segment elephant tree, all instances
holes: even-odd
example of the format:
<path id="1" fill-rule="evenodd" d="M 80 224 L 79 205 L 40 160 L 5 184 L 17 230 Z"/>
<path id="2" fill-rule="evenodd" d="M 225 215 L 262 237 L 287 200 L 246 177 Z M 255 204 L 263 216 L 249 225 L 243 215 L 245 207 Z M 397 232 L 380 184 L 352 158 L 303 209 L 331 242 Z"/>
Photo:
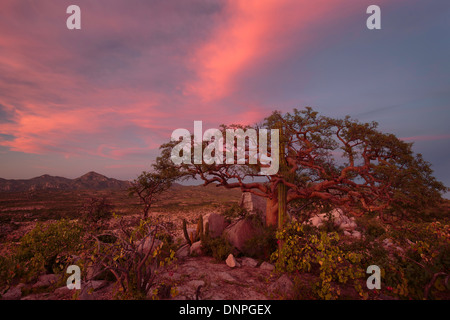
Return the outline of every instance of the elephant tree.
<path id="1" fill-rule="evenodd" d="M 168 175 L 171 169 L 167 169 L 164 174 L 161 174 L 153 172 L 142 172 L 137 179 L 134 180 L 131 184 L 131 186 L 128 191 L 130 196 L 137 195 L 140 201 L 143 206 L 142 211 L 144 220 L 148 218 L 148 214 L 151 207 L 155 202 L 159 200 L 160 195 L 168 189 L 169 189 L 174 179 L 174 175 Z"/>
<path id="2" fill-rule="evenodd" d="M 243 191 L 267 198 L 266 225 L 276 225 L 278 221 L 278 202 L 284 200 L 288 203 L 301 199 L 339 207 L 348 213 L 359 216 L 367 212 L 376 212 L 383 221 L 392 222 L 394 217 L 403 218 L 407 214 L 419 213 L 425 208 L 437 204 L 441 199 L 441 193 L 448 189 L 434 178 L 429 164 L 419 154 L 415 155 L 412 150 L 412 144 L 400 140 L 395 135 L 382 133 L 377 130 L 377 123 L 361 123 L 348 117 L 341 119 L 334 119 L 319 115 L 309 107 L 304 110 L 294 109 L 292 113 L 283 114 L 276 111 L 253 129 L 259 130 L 279 128 L 281 149 L 267 148 L 267 155 L 271 157 L 280 155 L 280 170 L 276 174 L 265 176 L 259 174 L 264 164 L 238 164 L 198 162 L 174 164 L 171 160 L 173 148 L 180 142 L 172 141 L 161 146 L 162 152 L 153 167 L 160 172 L 176 172 L 179 178 L 201 178 L 205 185 L 213 183 L 226 188 L 239 188 Z M 251 128 L 238 125 L 227 126 L 221 125 L 222 133 L 231 128 L 246 130 Z M 223 150 L 226 154 L 240 148 L 233 140 L 233 150 L 227 150 L 228 144 L 222 143 Z M 249 159 L 251 143 L 243 143 L 242 147 Z M 203 150 L 208 146 L 208 142 L 202 142 Z M 198 147 L 192 142 L 192 148 Z M 279 200 L 279 194 L 285 198 Z"/>

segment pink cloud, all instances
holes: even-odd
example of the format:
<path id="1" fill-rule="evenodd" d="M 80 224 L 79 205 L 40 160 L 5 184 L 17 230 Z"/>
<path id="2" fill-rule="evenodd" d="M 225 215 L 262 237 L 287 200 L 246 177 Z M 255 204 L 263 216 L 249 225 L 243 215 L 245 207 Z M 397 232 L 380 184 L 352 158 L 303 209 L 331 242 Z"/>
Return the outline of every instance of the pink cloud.
<path id="1" fill-rule="evenodd" d="M 450 139 L 450 134 L 445 134 L 441 135 L 425 135 L 415 136 L 400 138 L 401 140 L 406 141 L 428 141 L 445 140 Z"/>
<path id="2" fill-rule="evenodd" d="M 331 17 L 352 14 L 351 10 L 336 1 L 243 0 L 227 1 L 224 8 L 214 9 L 208 1 L 198 3 L 199 8 L 213 11 L 200 17 L 189 11 L 190 4 L 179 2 L 183 9 L 176 10 L 167 1 L 150 5 L 144 1 L 131 6 L 125 1 L 108 1 L 108 10 L 103 4 L 90 1 L 79 1 L 83 11 L 83 27 L 79 33 L 67 31 L 64 23 L 66 2 L 42 1 L 38 4 L 4 0 L 0 17 L 0 104 L 13 120 L 1 123 L 0 133 L 15 137 L 11 139 L 0 139 L 0 145 L 19 152 L 43 154 L 60 153 L 67 157 L 78 155 L 92 155 L 115 159 L 122 159 L 156 149 L 170 138 L 172 130 L 190 125 L 197 119 L 215 126 L 224 123 L 252 124 L 263 119 L 274 106 L 267 106 L 256 98 L 249 98 L 240 86 L 240 80 L 249 72 L 265 67 L 273 61 L 282 61 L 292 46 L 306 48 L 321 38 L 306 32 L 309 28 L 320 25 Z M 186 25 L 200 26 L 187 33 Z"/>
<path id="3" fill-rule="evenodd" d="M 325 23 L 330 19 L 354 13 L 355 7 L 347 3 L 344 5 L 337 1 L 322 0 L 314 1 L 266 0 L 240 0 L 238 1 L 227 1 L 225 14 L 215 28 L 209 40 L 203 45 L 195 49 L 194 54 L 191 58 L 191 68 L 197 72 L 197 78 L 192 79 L 185 84 L 185 94 L 198 96 L 203 102 L 211 102 L 226 97 L 239 91 L 236 80 L 240 76 L 245 75 L 246 70 L 253 68 L 263 67 L 267 64 L 282 60 L 293 44 L 306 49 L 314 42 L 320 41 L 317 36 L 306 32 L 309 28 Z"/>

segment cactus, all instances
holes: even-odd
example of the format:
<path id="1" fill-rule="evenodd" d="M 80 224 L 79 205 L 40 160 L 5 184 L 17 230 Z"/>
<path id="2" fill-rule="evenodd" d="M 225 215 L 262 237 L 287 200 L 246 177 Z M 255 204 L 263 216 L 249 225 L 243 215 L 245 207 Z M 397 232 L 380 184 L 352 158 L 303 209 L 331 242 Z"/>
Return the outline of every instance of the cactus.
<path id="1" fill-rule="evenodd" d="M 203 216 L 199 214 L 199 218 L 197 222 L 197 230 L 194 232 L 188 233 L 187 228 L 187 223 L 185 219 L 183 219 L 183 230 L 184 236 L 188 244 L 191 245 L 195 242 L 199 241 L 200 240 L 204 237 L 203 220 Z"/>
<path id="2" fill-rule="evenodd" d="M 280 163 L 280 167 L 279 174 L 288 182 L 293 182 L 294 178 L 293 173 L 289 172 L 289 168 L 286 161 L 286 141 L 287 139 L 285 129 L 279 122 L 277 128 L 280 130 L 280 157 L 279 155 Z M 288 188 L 285 183 L 279 183 L 277 187 L 278 195 L 278 229 L 281 230 L 289 217 L 288 218 L 287 211 L 287 196 Z"/>
<path id="3" fill-rule="evenodd" d="M 286 218 L 286 201 L 287 189 L 285 184 L 280 183 L 278 186 L 278 228 L 281 230 L 283 228 Z"/>
<path id="4" fill-rule="evenodd" d="M 203 217 L 200 213 L 199 218 L 197 224 L 197 237 L 200 239 L 203 235 Z"/>
<path id="5" fill-rule="evenodd" d="M 210 223 L 206 222 L 205 228 L 202 239 L 200 240 L 202 240 L 209 237 L 209 224 Z"/>
<path id="6" fill-rule="evenodd" d="M 184 236 L 186 240 L 189 245 L 192 245 L 192 243 L 189 237 L 187 230 L 187 223 L 186 219 L 183 219 L 183 230 Z"/>

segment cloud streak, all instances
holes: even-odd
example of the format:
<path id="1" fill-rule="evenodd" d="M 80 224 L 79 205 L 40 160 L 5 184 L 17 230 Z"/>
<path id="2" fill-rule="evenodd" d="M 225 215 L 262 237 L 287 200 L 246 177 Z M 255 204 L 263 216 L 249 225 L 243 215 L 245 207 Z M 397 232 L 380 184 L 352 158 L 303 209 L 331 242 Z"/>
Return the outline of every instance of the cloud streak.
<path id="1" fill-rule="evenodd" d="M 368 32 L 365 27 L 366 9 L 371 1 L 349 0 L 344 3 L 332 0 L 302 1 L 286 0 L 172 1 L 76 0 L 82 11 L 82 30 L 70 31 L 65 28 L 66 8 L 72 2 L 47 0 L 34 1 L 2 0 L 0 6 L 0 140 L 3 162 L 34 159 L 39 155 L 53 163 L 57 159 L 79 159 L 80 166 L 89 167 L 94 159 L 111 169 L 132 170 L 132 166 L 147 165 L 156 156 L 160 144 L 169 141 L 172 130 L 180 128 L 192 129 L 194 120 L 202 120 L 205 128 L 234 123 L 251 124 L 261 121 L 275 109 L 285 111 L 310 105 L 331 116 L 358 115 L 382 122 L 376 117 L 387 117 L 393 123 L 403 122 L 399 135 L 406 141 L 446 142 L 449 136 L 444 125 L 449 116 L 434 105 L 444 106 L 450 103 L 448 95 L 436 96 L 435 92 L 447 92 L 450 85 L 448 60 L 443 60 L 450 47 L 444 42 L 426 43 L 434 39 L 430 31 L 444 30 L 445 23 L 443 5 L 433 11 L 415 1 L 378 1 L 383 13 L 383 29 L 378 33 Z M 406 115 L 411 102 L 428 95 L 427 107 L 435 124 L 423 123 L 423 128 L 413 129 Z M 423 16 L 418 26 L 406 27 L 397 22 Z M 402 14 L 406 2 L 412 7 L 395 21 L 392 14 Z M 10 173 L 12 165 L 8 165 L 0 174 Z M 425 34 L 418 40 L 414 37 L 418 30 Z M 393 113 L 391 106 L 403 106 Z M 421 99 L 414 108 L 420 108 Z"/>

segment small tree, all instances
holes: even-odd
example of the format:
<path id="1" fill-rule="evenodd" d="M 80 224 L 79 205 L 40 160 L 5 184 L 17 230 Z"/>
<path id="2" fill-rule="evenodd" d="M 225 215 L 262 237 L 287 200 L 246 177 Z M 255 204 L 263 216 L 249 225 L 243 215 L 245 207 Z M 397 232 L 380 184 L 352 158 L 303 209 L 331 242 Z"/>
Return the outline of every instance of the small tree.
<path id="1" fill-rule="evenodd" d="M 138 196 L 143 207 L 142 211 L 143 215 L 143 219 L 147 219 L 149 210 L 154 203 L 159 200 L 159 196 L 171 186 L 173 179 L 170 175 L 166 174 L 160 174 L 147 172 L 143 171 L 139 177 L 132 182 L 132 185 L 129 189 L 129 196 L 137 195 Z"/>
<path id="2" fill-rule="evenodd" d="M 106 243 L 101 241 L 99 236 L 91 236 L 97 245 L 93 256 L 94 258 L 93 263 L 100 267 L 100 272 L 107 270 L 113 274 L 121 288 L 123 292 L 123 298 L 136 299 L 142 299 L 146 298 L 151 288 L 155 285 L 159 270 L 168 265 L 175 259 L 175 252 L 171 249 L 167 252 L 163 249 L 164 243 L 157 238 L 162 238 L 166 231 L 163 225 L 147 219 L 148 220 L 141 220 L 139 225 L 134 228 L 128 228 L 121 224 L 121 228 L 119 233 L 115 235 L 116 239 L 115 243 Z"/>
<path id="3" fill-rule="evenodd" d="M 106 198 L 97 198 L 93 197 L 86 201 L 83 205 L 81 211 L 81 220 L 88 226 L 94 229 L 103 227 L 103 225 L 107 220 L 111 218 L 113 213 L 114 205 L 110 204 Z"/>

